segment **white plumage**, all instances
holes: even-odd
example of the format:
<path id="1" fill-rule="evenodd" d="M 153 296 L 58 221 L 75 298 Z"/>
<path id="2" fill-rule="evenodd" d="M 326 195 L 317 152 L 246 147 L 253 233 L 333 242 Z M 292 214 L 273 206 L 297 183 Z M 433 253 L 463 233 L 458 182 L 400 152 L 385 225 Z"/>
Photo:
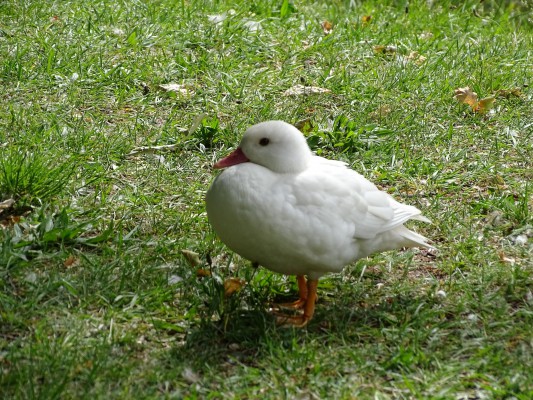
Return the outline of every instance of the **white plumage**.
<path id="1" fill-rule="evenodd" d="M 226 168 L 214 181 L 207 193 L 206 201 L 208 217 L 216 233 L 229 248 L 245 258 L 278 273 L 298 275 L 301 280 L 306 275 L 309 281 L 316 281 L 327 272 L 339 272 L 344 266 L 373 253 L 404 247 L 429 246 L 426 238 L 406 228 L 403 224 L 410 219 L 429 222 L 417 208 L 400 203 L 342 162 L 329 160 L 313 155 L 301 133 L 293 126 L 281 121 L 267 121 L 250 127 L 245 133 L 237 150 L 216 164 L 214 168 Z M 303 294 L 300 285 L 300 299 L 304 309 L 304 315 L 287 319 L 291 325 L 305 325 L 312 315 L 306 315 L 307 292 Z"/>

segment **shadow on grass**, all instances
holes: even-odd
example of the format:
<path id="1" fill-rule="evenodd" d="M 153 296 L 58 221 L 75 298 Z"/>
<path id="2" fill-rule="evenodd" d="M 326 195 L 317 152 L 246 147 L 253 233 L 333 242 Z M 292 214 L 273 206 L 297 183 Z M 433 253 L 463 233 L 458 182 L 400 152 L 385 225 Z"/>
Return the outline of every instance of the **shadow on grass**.
<path id="1" fill-rule="evenodd" d="M 229 315 L 223 316 L 220 320 L 216 321 L 203 320 L 187 334 L 185 344 L 176 348 L 173 355 L 177 361 L 181 362 L 201 371 L 205 368 L 215 368 L 219 365 L 242 363 L 252 366 L 260 356 L 261 350 L 271 342 L 273 336 L 279 337 L 276 327 L 270 315 L 266 312 L 258 310 L 247 311 L 239 310 Z"/>
<path id="2" fill-rule="evenodd" d="M 190 366 L 200 373 L 206 369 L 225 369 L 229 366 L 239 364 L 249 366 L 263 365 L 262 361 L 281 351 L 291 352 L 299 347 L 308 345 L 315 346 L 345 346 L 347 342 L 360 346 L 373 345 L 379 340 L 392 341 L 397 340 L 409 330 L 416 330 L 421 337 L 426 336 L 434 325 L 441 323 L 445 317 L 442 309 L 426 296 L 398 296 L 392 299 L 379 299 L 377 303 L 369 304 L 342 299 L 337 302 L 321 301 L 317 305 L 317 311 L 314 319 L 304 329 L 276 327 L 273 316 L 263 310 L 237 310 L 217 321 L 202 321 L 198 326 L 188 333 L 185 344 L 174 349 L 172 357 L 176 361 Z"/>

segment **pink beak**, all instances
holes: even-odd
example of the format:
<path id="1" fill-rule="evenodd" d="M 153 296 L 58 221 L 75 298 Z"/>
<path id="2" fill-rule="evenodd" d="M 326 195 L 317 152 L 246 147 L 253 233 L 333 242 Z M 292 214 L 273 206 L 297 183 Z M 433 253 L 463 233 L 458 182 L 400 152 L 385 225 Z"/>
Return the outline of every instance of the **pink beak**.
<path id="1" fill-rule="evenodd" d="M 214 168 L 217 169 L 225 168 L 230 166 L 246 162 L 249 162 L 249 160 L 245 155 L 239 146 L 237 149 L 224 158 L 220 160 L 214 164 Z"/>

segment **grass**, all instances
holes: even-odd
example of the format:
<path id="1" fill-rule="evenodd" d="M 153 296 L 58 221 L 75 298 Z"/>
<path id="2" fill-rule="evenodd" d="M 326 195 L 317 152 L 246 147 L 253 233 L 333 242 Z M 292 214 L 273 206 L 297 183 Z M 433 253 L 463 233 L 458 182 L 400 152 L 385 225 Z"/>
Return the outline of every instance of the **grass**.
<path id="1" fill-rule="evenodd" d="M 398 399 L 532 398 L 533 394 L 533 291 L 533 199 L 532 23 L 530 2 L 464 1 L 423 2 L 313 2 L 293 1 L 238 2 L 134 1 L 40 2 L 7 0 L 0 4 L 0 98 L 0 202 L 12 198 L 16 204 L 0 213 L 0 398 L 351 398 Z M 213 177 L 212 162 L 228 152 L 248 125 L 272 118 L 301 124 L 313 149 L 324 156 L 344 160 L 399 199 L 421 208 L 435 224 L 416 228 L 439 246 L 437 255 L 415 250 L 384 253 L 362 261 L 320 281 L 316 317 L 305 330 L 277 329 L 266 310 L 270 301 L 295 298 L 295 281 L 257 268 L 227 251 L 211 231 L 205 214 L 204 195 Z M 469 86 L 482 98 L 519 87 L 520 96 L 497 96 L 494 109 L 483 116 L 453 99 L 454 89 Z M 329 93 L 285 97 L 284 92 L 297 84 L 328 89 Z M 238 294 L 225 299 L 223 281 L 236 276 L 248 282 Z M 173 145 L 173 151 L 130 153 L 138 146 Z M 198 252 L 201 265 L 191 266 L 181 250 Z M 181 84 L 181 92 L 164 91 L 159 84 Z M 326 36 L 320 24 L 327 20 L 334 26 Z M 379 45 L 395 47 L 384 55 L 374 50 Z M 414 50 L 427 59 L 408 58 Z"/>

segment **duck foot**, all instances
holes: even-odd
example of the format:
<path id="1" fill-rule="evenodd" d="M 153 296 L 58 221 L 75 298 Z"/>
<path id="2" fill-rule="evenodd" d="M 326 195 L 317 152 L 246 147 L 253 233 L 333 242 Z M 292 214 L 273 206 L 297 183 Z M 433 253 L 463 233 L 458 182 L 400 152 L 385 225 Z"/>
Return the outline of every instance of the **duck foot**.
<path id="1" fill-rule="evenodd" d="M 273 308 L 277 310 L 282 309 L 299 310 L 303 309 L 307 300 L 308 296 L 307 280 L 306 280 L 305 276 L 301 275 L 297 275 L 297 281 L 299 292 L 299 299 L 293 302 L 283 303 L 274 303 Z"/>
<path id="2" fill-rule="evenodd" d="M 292 327 L 297 328 L 301 328 L 305 327 L 308 323 L 310 319 L 303 315 L 290 315 L 279 313 L 274 313 L 276 325 L 281 328 L 288 328 Z"/>
<path id="3" fill-rule="evenodd" d="M 305 307 L 306 299 L 299 299 L 295 301 L 287 303 L 277 303 L 273 304 L 273 309 L 277 310 L 282 309 L 297 310 L 301 310 Z"/>
<path id="4" fill-rule="evenodd" d="M 314 315 L 315 305 L 317 297 L 317 290 L 318 280 L 312 280 L 310 279 L 306 281 L 304 276 L 297 276 L 300 293 L 300 299 L 292 303 L 289 303 L 284 306 L 279 304 L 278 307 L 287 308 L 298 311 L 302 310 L 303 312 L 296 315 L 286 314 L 273 309 L 272 313 L 276 320 L 276 324 L 281 327 L 293 327 L 300 328 L 306 326 L 313 316 Z M 305 292 L 305 298 L 301 295 Z M 304 291 L 301 287 L 305 287 Z"/>

